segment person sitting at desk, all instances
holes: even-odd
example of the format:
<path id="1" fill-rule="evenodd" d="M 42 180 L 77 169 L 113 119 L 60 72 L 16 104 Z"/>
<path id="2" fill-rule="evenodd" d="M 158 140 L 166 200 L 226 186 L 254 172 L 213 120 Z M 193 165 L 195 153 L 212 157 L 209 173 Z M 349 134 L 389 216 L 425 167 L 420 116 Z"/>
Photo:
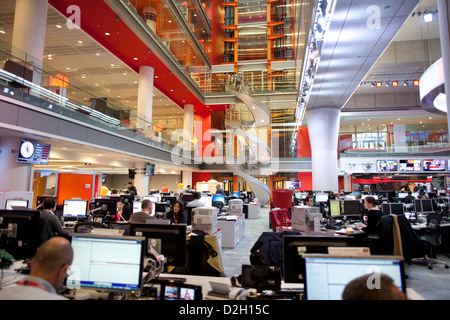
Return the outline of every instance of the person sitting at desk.
<path id="1" fill-rule="evenodd" d="M 312 206 L 314 206 L 314 200 L 312 195 L 308 195 L 304 200 L 304 206 L 314 207 Z"/>
<path id="2" fill-rule="evenodd" d="M 408 195 L 405 197 L 404 198 L 405 203 L 413 203 L 415 199 L 415 198 L 416 197 L 412 196 L 412 192 L 410 191 L 408 191 Z"/>
<path id="3" fill-rule="evenodd" d="M 186 219 L 184 211 L 184 206 L 182 202 L 180 201 L 176 201 L 173 205 L 171 210 L 166 214 L 166 219 L 170 219 L 172 224 L 186 223 Z"/>
<path id="4" fill-rule="evenodd" d="M 153 206 L 153 204 L 150 200 L 146 199 L 144 199 L 141 204 L 141 211 L 133 213 L 130 218 L 129 222 L 132 223 L 146 223 L 147 218 L 148 219 L 156 219 L 155 217 L 151 215 Z"/>
<path id="5" fill-rule="evenodd" d="M 373 274 L 371 273 L 359 277 L 351 281 L 346 285 L 342 294 L 342 300 L 406 300 L 406 295 L 397 287 L 389 276 L 381 273 L 377 273 Z M 379 287 L 375 286 L 374 281 L 379 283 Z M 367 284 L 373 285 L 372 288 Z"/>
<path id="6" fill-rule="evenodd" d="M 382 210 L 378 208 L 378 202 L 375 198 L 371 196 L 367 196 L 364 200 L 364 207 L 366 208 L 367 212 L 367 226 L 362 228 L 362 232 L 363 231 L 370 234 L 376 234 L 378 233 L 378 229 L 377 225 L 383 215 L 383 214 Z"/>
<path id="7" fill-rule="evenodd" d="M 40 214 L 40 217 L 46 221 L 49 227 L 49 234 L 42 238 L 47 239 L 57 236 L 67 237 L 69 236 L 69 232 L 63 229 L 59 220 L 54 213 L 57 205 L 57 201 L 53 198 L 46 198 L 42 204 L 43 209 Z"/>
<path id="8" fill-rule="evenodd" d="M 123 200 L 118 200 L 116 206 L 116 213 L 110 216 L 113 222 L 118 222 L 127 221 L 129 218 L 129 208 L 127 207 L 125 207 L 124 202 Z"/>
<path id="9" fill-rule="evenodd" d="M 65 300 L 66 298 L 57 294 L 57 290 L 61 287 L 66 276 L 67 270 L 72 263 L 73 259 L 73 250 L 70 243 L 67 239 L 60 237 L 54 237 L 43 243 L 38 249 L 31 262 L 30 274 L 15 284 L 10 286 L 4 287 L 0 290 L 0 300 Z"/>
<path id="10" fill-rule="evenodd" d="M 205 206 L 205 204 L 204 203 L 200 201 L 201 195 L 199 192 L 194 192 L 193 196 L 194 198 L 194 200 L 187 203 L 186 207 L 190 208 L 201 207 Z"/>

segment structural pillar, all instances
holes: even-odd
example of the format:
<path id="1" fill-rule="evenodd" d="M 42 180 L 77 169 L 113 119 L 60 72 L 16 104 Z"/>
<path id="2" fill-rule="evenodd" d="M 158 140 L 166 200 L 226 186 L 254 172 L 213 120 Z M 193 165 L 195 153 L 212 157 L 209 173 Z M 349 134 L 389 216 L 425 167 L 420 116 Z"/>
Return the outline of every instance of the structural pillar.
<path id="1" fill-rule="evenodd" d="M 449 2 L 448 0 L 438 0 L 437 2 L 438 6 L 439 24 L 440 35 L 441 49 L 443 61 L 444 74 L 445 84 L 446 102 L 447 108 L 447 114 L 448 132 L 450 132 L 450 46 L 449 17 L 450 13 Z"/>
<path id="2" fill-rule="evenodd" d="M 17 57 L 22 60 L 25 60 L 33 66 L 41 69 L 43 64 L 43 60 L 48 4 L 48 0 L 16 0 L 13 32 L 12 39 L 12 55 Z M 33 72 L 33 82 L 40 85 L 41 79 L 41 71 L 39 70 Z"/>
<path id="3" fill-rule="evenodd" d="M 13 138 L 3 138 L 0 142 L 0 190 L 5 191 L 32 191 L 32 170 L 33 166 L 32 164 L 18 163 L 17 158 L 21 142 L 21 139 Z"/>
<path id="4" fill-rule="evenodd" d="M 190 104 L 186 104 L 185 106 L 184 104 L 184 110 L 183 141 L 183 147 L 184 151 L 190 155 L 193 150 L 192 145 L 192 140 L 194 137 L 194 105 Z"/>
<path id="5" fill-rule="evenodd" d="M 136 169 L 135 174 L 133 185 L 135 186 L 138 192 L 138 195 L 140 195 L 144 196 L 149 194 L 150 178 L 150 176 L 145 174 L 146 168 L 146 162 L 139 162 L 134 164 Z"/>
<path id="6" fill-rule="evenodd" d="M 150 137 L 154 136 L 152 120 L 153 100 L 154 76 L 154 68 L 149 66 L 141 66 L 139 69 L 138 94 L 137 113 L 138 113 L 137 126 L 144 129 L 144 133 L 146 137 Z"/>
<path id="7" fill-rule="evenodd" d="M 331 191 L 338 192 L 338 167 L 337 152 L 340 118 L 340 109 L 337 107 L 318 107 L 307 110 L 306 115 L 311 147 L 312 167 L 312 182 L 313 190 L 318 191 Z"/>

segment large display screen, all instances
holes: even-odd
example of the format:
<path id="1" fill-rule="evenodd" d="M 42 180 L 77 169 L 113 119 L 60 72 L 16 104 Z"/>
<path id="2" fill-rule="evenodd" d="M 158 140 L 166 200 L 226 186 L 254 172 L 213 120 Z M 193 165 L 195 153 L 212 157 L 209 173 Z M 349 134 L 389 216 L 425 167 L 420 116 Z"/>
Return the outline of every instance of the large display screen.
<path id="1" fill-rule="evenodd" d="M 377 160 L 377 172 L 388 172 L 397 171 L 398 167 L 398 165 L 397 160 Z"/>
<path id="2" fill-rule="evenodd" d="M 288 189 L 297 189 L 301 188 L 301 181 L 299 180 L 286 180 L 285 183 L 285 188 Z"/>
<path id="3" fill-rule="evenodd" d="M 17 162 L 35 164 L 47 165 L 48 163 L 50 152 L 50 145 L 28 140 L 22 140 L 19 149 L 17 158 Z"/>
<path id="4" fill-rule="evenodd" d="M 446 171 L 445 160 L 423 160 L 423 171 Z"/>
<path id="5" fill-rule="evenodd" d="M 419 159 L 411 159 L 407 160 L 399 160 L 399 171 L 421 171 L 421 160 Z"/>

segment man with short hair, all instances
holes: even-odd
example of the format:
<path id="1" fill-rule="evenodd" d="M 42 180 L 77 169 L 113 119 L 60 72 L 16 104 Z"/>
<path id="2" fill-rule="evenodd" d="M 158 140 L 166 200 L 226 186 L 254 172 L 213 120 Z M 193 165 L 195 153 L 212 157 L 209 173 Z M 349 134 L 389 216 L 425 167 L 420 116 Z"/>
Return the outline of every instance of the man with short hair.
<path id="1" fill-rule="evenodd" d="M 216 193 L 214 194 L 219 195 L 224 195 L 224 191 L 221 187 L 219 183 L 217 186 L 216 184 Z"/>
<path id="2" fill-rule="evenodd" d="M 194 192 L 193 197 L 194 195 L 194 200 L 187 203 L 186 207 L 190 208 L 201 207 L 205 206 L 205 204 L 204 203 L 200 201 L 201 197 L 201 194 L 198 192 Z"/>
<path id="3" fill-rule="evenodd" d="M 151 215 L 153 206 L 153 204 L 150 200 L 146 199 L 142 201 L 141 206 L 141 211 L 133 213 L 130 218 L 129 222 L 132 223 L 146 223 L 147 218 L 148 219 L 155 219 L 155 217 Z"/>
<path id="4" fill-rule="evenodd" d="M 135 186 L 134 187 L 132 182 L 129 182 L 128 185 L 128 190 L 131 195 L 137 195 L 137 190 Z"/>
<path id="5" fill-rule="evenodd" d="M 73 262 L 73 250 L 70 243 L 67 239 L 60 237 L 54 237 L 42 244 L 38 249 L 31 262 L 31 269 L 29 275 L 21 279 L 13 285 L 4 287 L 0 290 L 0 300 L 66 300 L 66 298 L 57 294 L 57 290 L 61 287 L 66 276 L 67 270 Z"/>
<path id="6" fill-rule="evenodd" d="M 57 205 L 57 201 L 53 198 L 46 198 L 44 201 L 42 206 L 43 208 L 42 212 L 40 213 L 40 217 L 46 221 L 49 227 L 49 234 L 43 239 L 48 239 L 52 237 L 58 236 L 67 237 L 69 236 L 69 232 L 63 229 L 59 220 L 54 213 Z"/>

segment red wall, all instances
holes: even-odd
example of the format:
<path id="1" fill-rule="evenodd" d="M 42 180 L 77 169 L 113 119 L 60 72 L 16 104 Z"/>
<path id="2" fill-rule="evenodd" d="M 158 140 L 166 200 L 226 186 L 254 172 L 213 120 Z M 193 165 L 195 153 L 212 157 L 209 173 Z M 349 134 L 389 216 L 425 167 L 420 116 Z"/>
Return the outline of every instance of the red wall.
<path id="1" fill-rule="evenodd" d="M 208 182 L 210 179 L 210 173 L 208 172 L 192 172 L 192 183 L 191 187 L 194 188 L 195 188 L 197 182 Z"/>
<path id="2" fill-rule="evenodd" d="M 297 132 L 297 154 L 299 158 L 311 158 L 311 148 L 309 134 L 308 128 L 304 126 L 305 127 L 300 127 Z"/>
<path id="3" fill-rule="evenodd" d="M 312 181 L 312 172 L 299 172 L 298 174 L 297 172 L 297 177 L 300 181 L 301 179 L 301 186 L 300 190 L 313 190 Z"/>
<path id="4" fill-rule="evenodd" d="M 194 120 L 196 123 L 194 130 L 194 136 L 198 141 L 199 152 L 200 152 L 199 156 L 202 156 L 203 154 L 204 149 L 211 143 L 211 138 L 210 134 L 205 132 L 211 129 L 211 112 L 197 112 L 196 111 Z M 198 122 L 200 122 L 201 126 L 198 125 Z"/>

